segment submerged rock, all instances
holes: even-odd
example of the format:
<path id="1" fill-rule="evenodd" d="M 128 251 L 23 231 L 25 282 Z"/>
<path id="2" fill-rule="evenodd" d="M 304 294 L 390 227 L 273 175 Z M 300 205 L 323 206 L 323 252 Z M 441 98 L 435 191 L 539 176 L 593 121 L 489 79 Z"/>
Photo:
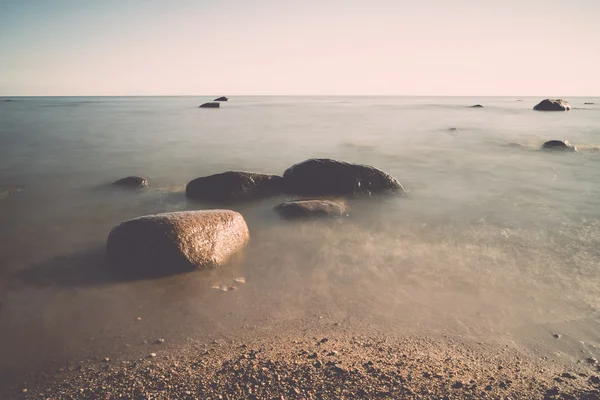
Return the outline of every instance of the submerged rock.
<path id="1" fill-rule="evenodd" d="M 199 106 L 199 108 L 218 108 L 220 107 L 220 103 L 216 102 L 207 102 L 209 103 L 205 103 Z"/>
<path id="2" fill-rule="evenodd" d="M 567 111 L 571 109 L 570 105 L 566 100 L 560 99 L 544 99 L 532 109 L 539 111 Z"/>
<path id="3" fill-rule="evenodd" d="M 551 140 L 544 143 L 541 148 L 542 150 L 559 151 L 564 151 L 577 152 L 577 148 L 573 145 L 566 141 L 555 140 Z"/>
<path id="4" fill-rule="evenodd" d="M 210 210 L 206 211 L 187 211 L 150 215 L 126 221 L 114 228 L 109 234 L 107 244 L 107 258 L 113 266 L 124 272 L 133 272 L 145 275 L 163 275 L 184 272 L 199 268 L 212 268 L 222 265 L 235 253 L 245 246 L 249 238 L 249 232 L 245 221 L 241 214 L 230 210 Z"/>
<path id="5" fill-rule="evenodd" d="M 126 187 L 136 188 L 140 188 L 147 187 L 149 184 L 148 180 L 145 178 L 137 176 L 128 176 L 130 177 L 123 178 L 113 182 L 114 185 Z"/>
<path id="6" fill-rule="evenodd" d="M 226 101 L 230 100 L 226 97 L 222 96 L 223 97 L 220 97 L 216 99 L 212 100 L 216 102 L 221 101 Z"/>
<path id="7" fill-rule="evenodd" d="M 303 195 L 329 195 L 368 194 L 387 191 L 391 192 L 404 193 L 404 190 L 400 182 L 390 175 L 372 166 L 355 164 L 329 159 L 310 159 L 294 165 L 285 171 L 283 177 L 285 187 L 288 192 Z"/>
<path id="8" fill-rule="evenodd" d="M 479 104 L 478 104 L 471 106 L 471 108 L 483 108 L 483 106 Z"/>
<path id="9" fill-rule="evenodd" d="M 297 200 L 285 202 L 280 204 L 275 207 L 276 210 L 282 217 L 290 219 L 298 218 L 319 217 L 338 217 L 343 216 L 346 210 L 346 206 L 345 202 L 338 200 L 314 199 L 308 200 Z"/>
<path id="10" fill-rule="evenodd" d="M 593 105 L 596 103 L 590 102 L 586 102 L 583 104 L 588 105 Z"/>
<path id="11" fill-rule="evenodd" d="M 283 190 L 283 178 L 279 176 L 265 174 L 245 172 L 228 171 L 226 172 L 195 179 L 188 183 L 186 187 L 186 195 L 190 198 L 201 200 L 215 201 L 234 200 L 247 200 L 271 196 L 281 194 Z"/>

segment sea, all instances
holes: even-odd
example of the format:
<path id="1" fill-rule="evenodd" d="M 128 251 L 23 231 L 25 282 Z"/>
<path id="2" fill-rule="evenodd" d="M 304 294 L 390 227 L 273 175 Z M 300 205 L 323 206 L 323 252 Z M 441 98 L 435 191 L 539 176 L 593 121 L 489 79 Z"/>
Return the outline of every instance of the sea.
<path id="1" fill-rule="evenodd" d="M 457 336 L 479 341 L 511 342 L 540 357 L 550 353 L 568 363 L 600 352 L 600 98 L 567 97 L 573 109 L 568 112 L 537 112 L 532 109 L 543 97 L 439 97 L 233 96 L 218 109 L 197 108 L 217 96 L 174 97 L 0 97 L 0 372 L 4 385 L 19 383 L 29 374 L 53 371 L 88 360 L 142 357 L 147 353 L 292 329 L 330 324 L 385 328 L 396 333 Z M 139 216 L 172 211 L 225 208 L 240 211 L 248 223 L 251 240 L 243 252 L 221 268 L 156 279 L 118 280 L 108 272 L 103 258 L 108 232 L 121 222 Z M 329 158 L 374 166 L 398 178 L 407 195 L 368 199 L 348 199 L 348 214 L 341 219 L 289 221 L 280 219 L 272 208 L 289 197 L 282 196 L 241 203 L 204 203 L 187 200 L 184 186 L 194 178 L 231 170 L 281 174 L 291 165 L 310 158 Z M 131 175 L 147 177 L 150 187 L 132 191 L 112 185 L 113 181 Z M 569 141 L 579 149 L 574 153 L 540 151 L 541 144 L 552 139 Z M 163 348 L 152 344 L 164 337 Z"/>

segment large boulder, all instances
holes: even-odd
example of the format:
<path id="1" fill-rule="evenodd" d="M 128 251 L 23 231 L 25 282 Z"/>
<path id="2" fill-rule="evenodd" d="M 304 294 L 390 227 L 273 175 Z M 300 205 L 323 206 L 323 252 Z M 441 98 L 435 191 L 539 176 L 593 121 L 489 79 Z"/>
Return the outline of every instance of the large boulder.
<path id="1" fill-rule="evenodd" d="M 544 143 L 541 148 L 542 150 L 557 151 L 562 151 L 577 152 L 577 148 L 573 145 L 566 141 L 555 140 L 551 140 Z"/>
<path id="2" fill-rule="evenodd" d="M 228 98 L 223 96 L 224 97 L 220 97 L 213 100 L 213 101 L 218 102 L 222 101 L 226 101 L 230 100 Z"/>
<path id="3" fill-rule="evenodd" d="M 283 177 L 286 190 L 290 193 L 310 196 L 359 194 L 368 194 L 386 191 L 404 193 L 402 185 L 392 176 L 372 166 L 355 164 L 329 159 L 310 159 L 294 165 L 285 171 Z"/>
<path id="4" fill-rule="evenodd" d="M 249 232 L 245 221 L 241 214 L 228 210 L 210 210 L 208 211 L 189 211 L 168 213 L 146 216 L 126 221 L 114 228 L 109 234 L 107 244 L 107 257 L 111 264 L 124 272 L 138 272 L 144 275 L 163 275 L 183 272 L 201 268 L 212 268 L 222 265 L 235 253 L 245 246 L 249 238 Z"/>
<path id="5" fill-rule="evenodd" d="M 133 188 L 140 188 L 147 187 L 149 184 L 148 180 L 145 178 L 137 176 L 130 176 L 118 180 L 112 183 L 114 184 L 114 185 Z"/>
<path id="6" fill-rule="evenodd" d="M 338 217 L 343 216 L 346 210 L 346 205 L 344 201 L 338 200 L 314 199 L 309 199 L 305 200 L 295 200 L 282 203 L 276 206 L 275 209 L 283 218 L 292 219 L 299 218 L 322 217 Z"/>
<path id="7" fill-rule="evenodd" d="M 199 106 L 199 108 L 218 108 L 220 107 L 220 103 L 216 102 L 207 102 L 209 103 L 205 103 Z"/>
<path id="8" fill-rule="evenodd" d="M 544 99 L 532 109 L 539 111 L 567 111 L 571 109 L 570 105 L 566 100 L 560 99 Z"/>
<path id="9" fill-rule="evenodd" d="M 195 179 L 188 183 L 186 187 L 186 195 L 190 198 L 198 200 L 216 201 L 241 200 L 248 200 L 266 197 L 274 195 L 281 194 L 283 190 L 283 178 L 279 176 L 273 175 L 245 172 L 230 171 Z"/>

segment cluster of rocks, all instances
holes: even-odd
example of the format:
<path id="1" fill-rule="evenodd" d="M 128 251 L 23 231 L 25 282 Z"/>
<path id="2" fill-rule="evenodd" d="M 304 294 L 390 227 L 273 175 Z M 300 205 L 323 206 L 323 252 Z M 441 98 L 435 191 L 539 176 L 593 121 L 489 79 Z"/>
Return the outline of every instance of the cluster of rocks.
<path id="1" fill-rule="evenodd" d="M 229 100 L 228 98 L 223 96 L 215 99 L 211 102 L 208 102 L 203 104 L 198 107 L 200 108 L 219 108 L 220 106 L 220 102 L 224 102 Z"/>
<path id="2" fill-rule="evenodd" d="M 107 243 L 107 257 L 111 265 L 120 270 L 146 275 L 161 275 L 188 271 L 198 268 L 212 268 L 223 264 L 247 244 L 249 237 L 248 227 L 242 215 L 233 210 L 212 210 L 176 212 L 145 216 L 123 222 L 110 232 Z M 405 190 L 396 178 L 372 166 L 355 164 L 329 159 L 310 159 L 289 167 L 282 176 L 247 172 L 231 171 L 194 179 L 186 185 L 186 195 L 189 199 L 211 202 L 245 201 L 280 195 L 302 196 L 273 207 L 284 218 L 289 219 L 326 216 L 330 217 L 346 215 L 346 203 L 341 197 L 352 195 L 372 195 L 378 193 L 390 193 L 403 194 Z M 128 177 L 115 182 L 115 184 L 136 187 L 148 186 L 147 180 L 139 177 Z"/>
<path id="3" fill-rule="evenodd" d="M 301 196 L 296 199 L 284 202 L 274 207 L 281 217 L 288 219 L 315 217 L 339 217 L 346 214 L 346 203 L 342 197 L 350 195 L 371 195 L 377 193 L 404 193 L 404 189 L 396 178 L 374 167 L 329 159 L 310 159 L 287 168 L 282 176 L 240 171 L 229 171 L 191 180 L 186 187 L 186 196 L 190 199 L 207 202 L 234 202 L 254 200 L 278 195 Z M 121 269 L 154 274 L 165 274 L 183 272 L 198 268 L 211 268 L 224 264 L 233 255 L 246 245 L 249 239 L 249 229 L 242 215 L 230 210 L 209 210 L 168 213 L 146 216 L 123 222 L 110 232 L 107 244 L 107 253 L 112 265 Z M 570 105 L 563 99 L 546 99 L 535 106 L 533 110 L 548 111 L 559 111 L 570 110 Z M 577 148 L 566 141 L 552 140 L 542 144 L 542 150 L 576 152 Z M 142 177 L 132 176 L 115 181 L 114 185 L 137 188 L 148 187 L 148 180 Z M 220 97 L 199 107 L 218 108 L 221 101 L 228 101 L 227 97 Z M 478 104 L 471 107 L 479 108 L 484 107 Z"/>

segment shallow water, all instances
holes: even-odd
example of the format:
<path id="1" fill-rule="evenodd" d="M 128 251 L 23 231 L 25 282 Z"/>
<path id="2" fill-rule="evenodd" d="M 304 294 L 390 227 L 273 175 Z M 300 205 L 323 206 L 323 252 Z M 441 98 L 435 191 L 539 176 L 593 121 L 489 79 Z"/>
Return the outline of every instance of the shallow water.
<path id="1" fill-rule="evenodd" d="M 531 111 L 538 98 L 346 97 L 237 97 L 216 110 L 197 108 L 207 97 L 17 98 L 0 104 L 0 346 L 0 371 L 44 369 L 53 360 L 139 351 L 156 336 L 172 341 L 203 340 L 245 329 L 321 316 L 336 321 L 357 319 L 388 324 L 393 328 L 511 340 L 530 347 L 545 346 L 572 353 L 583 350 L 595 355 L 600 336 L 600 249 L 600 98 L 570 98 L 573 111 L 553 113 Z M 351 201 L 349 216 L 339 221 L 293 222 L 280 220 L 271 209 L 284 197 L 242 204 L 206 204 L 190 202 L 184 196 L 185 183 L 194 178 L 231 169 L 281 174 L 288 166 L 311 157 L 327 157 L 373 165 L 397 176 L 409 194 L 404 197 Z M 126 219 L 156 212 L 224 207 L 240 210 L 251 228 L 251 244 L 225 268 L 154 280 L 117 282 L 104 271 L 103 248 L 109 229 Z M 132 174 L 148 177 L 151 189 L 132 192 L 109 186 L 111 181 Z M 575 154 L 538 152 L 539 145 L 549 139 L 567 139 L 581 150 Z M 230 284 L 237 275 L 247 279 L 236 291 L 224 293 L 210 288 L 216 284 Z M 549 339 L 556 330 L 566 335 L 560 342 Z"/>

